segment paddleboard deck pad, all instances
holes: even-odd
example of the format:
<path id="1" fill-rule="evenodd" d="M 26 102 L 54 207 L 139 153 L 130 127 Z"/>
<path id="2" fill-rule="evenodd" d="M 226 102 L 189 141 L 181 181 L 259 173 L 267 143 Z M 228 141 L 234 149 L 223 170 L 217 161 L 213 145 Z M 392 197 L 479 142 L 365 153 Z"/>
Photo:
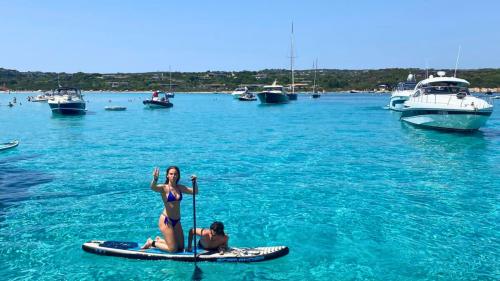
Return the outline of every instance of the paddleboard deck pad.
<path id="1" fill-rule="evenodd" d="M 106 241 L 93 240 L 83 244 L 82 249 L 87 252 L 100 255 L 121 257 L 134 259 L 153 260 L 167 260 L 188 261 L 186 262 L 194 261 L 194 252 L 182 252 L 170 253 L 154 248 L 144 250 L 140 250 L 141 244 L 134 242 Z M 221 254 L 217 251 L 197 250 L 197 261 L 222 262 L 257 262 L 269 260 L 281 257 L 289 253 L 289 249 L 285 246 L 274 246 L 272 247 L 238 248 L 236 247 L 230 249 Z"/>

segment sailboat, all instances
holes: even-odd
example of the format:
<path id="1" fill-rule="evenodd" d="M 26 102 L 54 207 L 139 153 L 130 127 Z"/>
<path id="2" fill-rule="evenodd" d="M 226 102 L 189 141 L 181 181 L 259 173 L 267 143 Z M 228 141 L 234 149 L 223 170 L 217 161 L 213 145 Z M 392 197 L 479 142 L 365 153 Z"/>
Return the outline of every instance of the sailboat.
<path id="1" fill-rule="evenodd" d="M 312 98 L 318 98 L 322 95 L 320 93 L 316 91 L 317 72 L 317 58 L 314 64 L 313 62 L 313 67 L 315 68 L 314 75 L 313 90 L 312 94 Z"/>
<path id="2" fill-rule="evenodd" d="M 291 52 L 290 59 L 291 79 L 291 93 L 287 93 L 289 100 L 297 100 L 297 94 L 295 93 L 294 74 L 294 50 L 294 38 L 293 23 L 292 23 L 291 42 Z"/>
<path id="3" fill-rule="evenodd" d="M 169 92 L 168 92 L 165 94 L 166 98 L 174 98 L 175 96 L 172 90 L 172 76 L 170 66 L 169 67 Z"/>

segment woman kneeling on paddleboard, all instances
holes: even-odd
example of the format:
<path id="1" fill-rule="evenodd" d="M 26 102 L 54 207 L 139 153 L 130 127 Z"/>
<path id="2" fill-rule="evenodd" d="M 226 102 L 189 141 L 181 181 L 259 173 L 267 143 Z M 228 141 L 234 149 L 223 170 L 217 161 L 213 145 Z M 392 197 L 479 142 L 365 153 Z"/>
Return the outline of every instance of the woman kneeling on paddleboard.
<path id="1" fill-rule="evenodd" d="M 229 238 L 224 232 L 224 226 L 222 222 L 215 221 L 217 222 L 212 223 L 209 229 L 201 228 L 196 228 L 196 235 L 201 236 L 200 240 L 198 242 L 198 248 L 208 250 L 216 250 L 220 252 L 224 252 L 228 247 L 228 242 Z M 187 251 L 191 252 L 194 230 L 192 227 L 189 232 L 188 247 Z"/>
<path id="2" fill-rule="evenodd" d="M 198 194 L 198 188 L 196 182 L 197 177 L 194 175 L 190 177 L 193 183 L 193 188 L 191 188 L 178 184 L 180 177 L 180 171 L 178 167 L 174 166 L 169 166 L 166 171 L 166 180 L 165 184 L 157 184 L 159 176 L 159 168 L 155 168 L 153 174 L 153 179 L 150 186 L 152 190 L 160 193 L 164 204 L 164 209 L 161 214 L 158 222 L 159 228 L 165 239 L 158 237 L 153 241 L 150 237 L 141 249 L 147 249 L 152 247 L 156 247 L 164 251 L 173 252 L 182 251 L 184 248 L 184 240 L 183 231 L 181 223 L 180 204 L 184 193 L 191 194 Z"/>

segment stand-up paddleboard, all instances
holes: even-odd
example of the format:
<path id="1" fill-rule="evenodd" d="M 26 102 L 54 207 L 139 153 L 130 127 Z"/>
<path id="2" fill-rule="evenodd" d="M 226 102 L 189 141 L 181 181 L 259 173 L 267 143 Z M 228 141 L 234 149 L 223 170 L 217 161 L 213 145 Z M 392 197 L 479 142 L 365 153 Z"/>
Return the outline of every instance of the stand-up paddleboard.
<path id="1" fill-rule="evenodd" d="M 135 259 L 152 260 L 166 260 L 189 261 L 194 261 L 194 256 L 193 252 L 183 252 L 171 253 L 160 250 L 156 248 L 152 248 L 145 250 L 141 250 L 139 243 L 133 242 L 105 241 L 92 240 L 83 244 L 82 249 L 87 252 L 100 255 L 113 256 Z M 224 262 L 258 262 L 278 258 L 288 254 L 289 250 L 287 246 L 275 246 L 273 247 L 239 248 L 231 248 L 222 254 L 217 251 L 210 251 L 199 249 L 197 251 L 197 261 Z"/>

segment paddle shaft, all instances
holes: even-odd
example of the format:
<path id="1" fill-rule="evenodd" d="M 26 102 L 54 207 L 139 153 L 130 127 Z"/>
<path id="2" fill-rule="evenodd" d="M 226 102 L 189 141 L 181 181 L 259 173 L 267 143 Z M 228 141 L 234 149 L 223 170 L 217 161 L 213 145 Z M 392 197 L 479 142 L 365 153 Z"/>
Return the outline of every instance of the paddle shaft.
<path id="1" fill-rule="evenodd" d="M 194 261 L 196 265 L 197 259 L 197 251 L 196 232 L 196 202 L 195 198 L 196 190 L 195 191 L 196 185 L 196 181 L 194 180 L 192 181 L 193 193 L 193 227 L 194 251 Z"/>

